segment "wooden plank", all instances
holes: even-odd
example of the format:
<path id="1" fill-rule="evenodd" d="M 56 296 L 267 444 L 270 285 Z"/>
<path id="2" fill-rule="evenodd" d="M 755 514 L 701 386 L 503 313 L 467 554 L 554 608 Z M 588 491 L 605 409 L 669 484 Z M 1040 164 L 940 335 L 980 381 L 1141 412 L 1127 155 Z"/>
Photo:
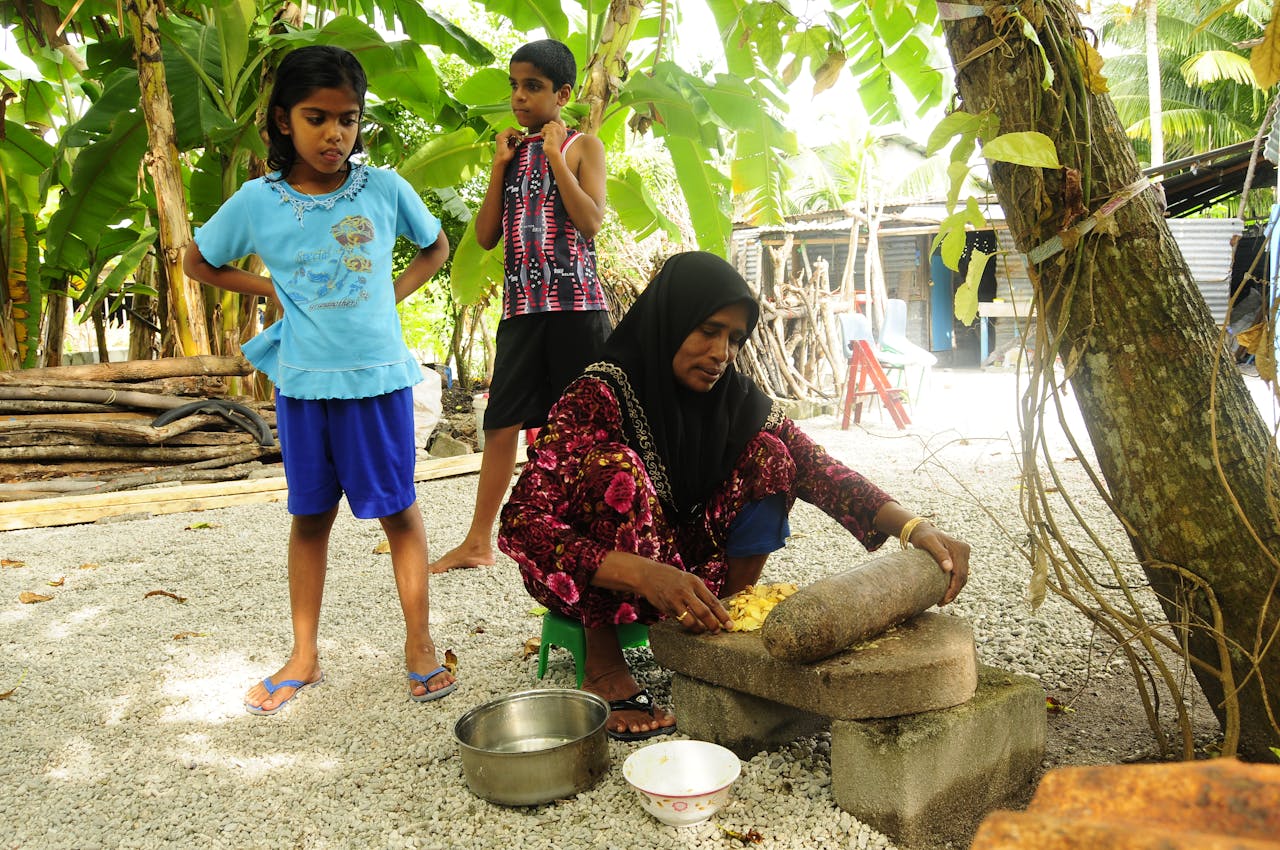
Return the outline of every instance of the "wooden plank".
<path id="1" fill-rule="evenodd" d="M 446 458 L 432 458 L 418 462 L 415 468 L 415 482 L 478 472 L 481 464 L 482 454 L 477 452 Z"/>
<path id="2" fill-rule="evenodd" d="M 1011 302 L 979 302 L 978 309 L 979 316 L 986 317 L 1014 317 L 1027 318 L 1030 312 L 1030 305 Z"/>
<path id="3" fill-rule="evenodd" d="M 274 477 L 155 488 L 140 490 L 27 500 L 0 504 L 0 531 L 59 526 L 91 522 L 105 518 L 130 514 L 157 515 L 249 504 L 277 502 L 287 497 L 287 486 L 283 475 Z M 434 458 L 419 462 L 415 468 L 415 482 L 472 473 L 479 470 L 482 454 L 473 453 L 451 458 Z"/>

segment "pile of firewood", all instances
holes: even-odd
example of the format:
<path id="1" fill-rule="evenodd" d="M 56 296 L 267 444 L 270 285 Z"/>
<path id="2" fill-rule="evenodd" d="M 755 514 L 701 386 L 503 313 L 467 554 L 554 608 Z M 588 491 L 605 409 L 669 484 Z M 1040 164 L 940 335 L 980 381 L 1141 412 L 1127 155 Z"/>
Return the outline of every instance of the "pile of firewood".
<path id="1" fill-rule="evenodd" d="M 839 313 L 851 309 L 843 287 L 833 292 L 830 287 L 828 263 L 825 259 L 802 267 L 791 264 L 793 238 L 788 235 L 781 248 L 768 248 L 768 254 L 774 265 L 774 283 L 767 292 L 756 293 L 762 310 L 750 346 L 743 348 L 739 365 L 771 397 L 822 402 L 841 397 L 849 357 L 841 338 Z"/>
<path id="2" fill-rule="evenodd" d="M 0 372 L 0 501 L 116 491 L 169 482 L 225 481 L 243 478 L 280 457 L 271 405 L 228 395 L 228 380 L 249 375 L 252 368 L 243 357 L 202 356 Z"/>

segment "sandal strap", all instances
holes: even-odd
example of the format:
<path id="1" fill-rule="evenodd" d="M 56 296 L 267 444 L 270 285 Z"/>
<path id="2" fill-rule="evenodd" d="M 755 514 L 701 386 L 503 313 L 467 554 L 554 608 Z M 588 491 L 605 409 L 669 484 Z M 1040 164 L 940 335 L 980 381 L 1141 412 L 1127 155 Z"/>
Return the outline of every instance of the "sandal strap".
<path id="1" fill-rule="evenodd" d="M 277 683 L 273 683 L 270 677 L 267 677 L 262 680 L 263 687 L 268 691 L 269 696 L 274 694 L 279 689 L 285 687 L 291 687 L 297 690 L 302 688 L 309 684 L 300 680 L 293 679 L 283 680 Z"/>
<path id="2" fill-rule="evenodd" d="M 421 674 L 406 670 L 408 678 L 414 681 L 425 685 L 429 680 L 446 671 L 446 667 L 442 665 L 425 674 Z"/>
<path id="3" fill-rule="evenodd" d="M 647 689 L 643 689 L 629 698 L 610 701 L 609 704 L 611 711 L 639 711 L 648 713 L 651 717 L 655 717 L 655 702 L 651 693 Z"/>

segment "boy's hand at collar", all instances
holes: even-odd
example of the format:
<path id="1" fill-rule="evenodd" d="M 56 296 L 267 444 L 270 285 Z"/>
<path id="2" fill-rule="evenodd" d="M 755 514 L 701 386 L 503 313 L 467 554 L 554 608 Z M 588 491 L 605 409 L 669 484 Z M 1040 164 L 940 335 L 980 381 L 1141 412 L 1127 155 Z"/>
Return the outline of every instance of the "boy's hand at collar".
<path id="1" fill-rule="evenodd" d="M 516 149 L 525 140 L 525 133 L 520 129 L 509 127 L 498 133 L 496 139 L 495 164 L 505 164 L 514 158 Z"/>
<path id="2" fill-rule="evenodd" d="M 543 136 L 543 151 L 549 157 L 561 155 L 561 149 L 568 135 L 568 129 L 562 120 L 558 119 L 545 123 L 541 131 Z"/>

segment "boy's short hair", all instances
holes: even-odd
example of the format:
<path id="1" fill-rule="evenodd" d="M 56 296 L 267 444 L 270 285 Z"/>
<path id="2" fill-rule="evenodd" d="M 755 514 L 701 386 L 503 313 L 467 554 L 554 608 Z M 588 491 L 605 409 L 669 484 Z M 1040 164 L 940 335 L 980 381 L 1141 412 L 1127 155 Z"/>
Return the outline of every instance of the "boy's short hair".
<path id="1" fill-rule="evenodd" d="M 516 50 L 510 59 L 510 63 L 526 62 L 531 64 L 551 80 L 557 90 L 565 85 L 575 86 L 577 73 L 576 61 L 572 53 L 566 45 L 554 39 L 543 39 L 525 44 Z"/>

